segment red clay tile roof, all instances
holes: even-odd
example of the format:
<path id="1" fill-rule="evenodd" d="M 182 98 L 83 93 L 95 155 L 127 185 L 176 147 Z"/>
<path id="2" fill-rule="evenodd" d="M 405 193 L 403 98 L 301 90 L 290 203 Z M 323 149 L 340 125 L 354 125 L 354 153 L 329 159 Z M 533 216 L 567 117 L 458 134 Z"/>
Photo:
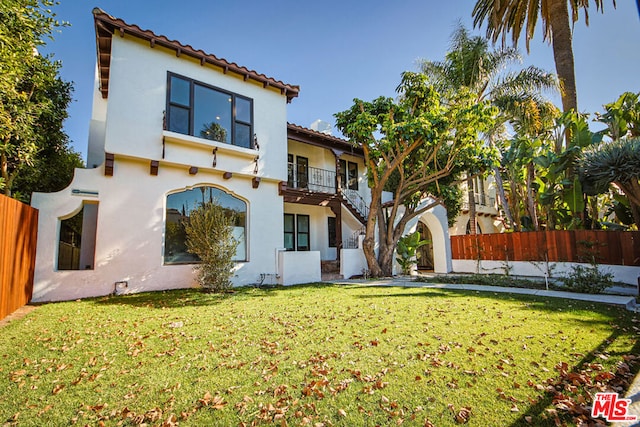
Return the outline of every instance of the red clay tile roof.
<path id="1" fill-rule="evenodd" d="M 209 64 L 220 67 L 223 73 L 231 72 L 242 76 L 245 81 L 251 79 L 263 84 L 263 88 L 272 87 L 280 90 L 281 94 L 286 95 L 288 103 L 299 94 L 299 86 L 287 84 L 272 78 L 223 59 L 196 49 L 189 45 L 184 45 L 177 41 L 169 39 L 165 36 L 156 34 L 149 30 L 143 30 L 138 26 L 128 24 L 122 20 L 112 17 L 98 7 L 93 9 L 96 34 L 100 88 L 103 98 L 107 98 L 108 92 L 111 52 L 111 42 L 112 36 L 116 32 L 122 37 L 126 34 L 148 41 L 151 48 L 157 45 L 176 51 L 176 56 L 185 55 L 200 60 L 201 65 Z"/>
<path id="2" fill-rule="evenodd" d="M 364 156 L 362 148 L 355 146 L 347 140 L 330 135 L 307 128 L 295 124 L 289 123 L 287 125 L 287 133 L 289 139 L 330 149 L 334 149 L 344 153 L 349 153 L 360 157 Z"/>

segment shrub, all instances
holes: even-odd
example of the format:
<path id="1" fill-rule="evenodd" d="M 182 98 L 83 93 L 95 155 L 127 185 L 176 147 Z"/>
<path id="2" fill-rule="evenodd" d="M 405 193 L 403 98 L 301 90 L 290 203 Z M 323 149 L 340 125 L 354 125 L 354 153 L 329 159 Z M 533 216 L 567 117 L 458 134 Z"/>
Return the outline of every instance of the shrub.
<path id="1" fill-rule="evenodd" d="M 186 244 L 188 251 L 198 256 L 202 262 L 196 268 L 198 281 L 205 291 L 214 292 L 223 292 L 233 287 L 230 279 L 233 273 L 234 264 L 232 260 L 239 242 L 233 236 L 235 213 L 231 210 L 224 208 L 214 201 L 202 204 L 191 212 L 185 227 L 187 237 Z"/>
<path id="2" fill-rule="evenodd" d="M 426 244 L 431 242 L 427 240 L 420 240 L 420 233 L 417 231 L 411 234 L 408 234 L 400 238 L 397 245 L 396 250 L 397 255 L 396 259 L 402 269 L 404 274 L 410 274 L 413 267 L 417 262 L 419 255 L 417 249 Z"/>
<path id="3" fill-rule="evenodd" d="M 572 267 L 572 271 L 566 276 L 560 279 L 567 289 L 574 292 L 589 293 L 595 294 L 600 293 L 609 287 L 613 285 L 613 274 L 609 272 L 602 272 L 595 263 L 588 266 L 576 265 Z"/>

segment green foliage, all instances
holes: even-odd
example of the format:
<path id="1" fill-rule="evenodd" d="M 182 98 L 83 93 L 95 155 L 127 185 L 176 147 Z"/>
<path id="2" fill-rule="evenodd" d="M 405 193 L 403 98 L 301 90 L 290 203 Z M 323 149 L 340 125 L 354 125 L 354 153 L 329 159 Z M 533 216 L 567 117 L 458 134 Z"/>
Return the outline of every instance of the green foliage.
<path id="1" fill-rule="evenodd" d="M 235 221 L 234 214 L 214 201 L 204 203 L 190 212 L 189 221 L 184 225 L 187 238 L 186 242 L 187 250 L 200 258 L 201 264 L 196 268 L 198 273 L 197 277 L 200 285 L 207 291 L 218 292 L 229 290 L 232 286 L 230 279 L 233 274 L 234 264 L 232 260 L 239 242 L 233 237 L 233 225 Z"/>
<path id="2" fill-rule="evenodd" d="M 200 137 L 211 140 L 223 142 L 227 142 L 227 130 L 223 126 L 218 123 L 214 122 L 209 123 L 204 125 L 200 132 Z"/>
<path id="3" fill-rule="evenodd" d="M 335 114 L 337 128 L 355 144 L 363 148 L 372 198 L 365 240 L 365 254 L 373 276 L 391 275 L 394 249 L 398 240 L 403 234 L 407 222 L 439 203 L 452 200 L 450 191 L 442 190 L 453 185 L 455 180 L 463 171 L 480 169 L 495 162 L 494 152 L 480 141 L 480 133 L 489 130 L 493 124 L 496 111 L 488 102 L 480 102 L 467 90 L 460 90 L 450 96 L 447 103 L 441 103 L 442 97 L 423 73 L 404 72 L 398 87 L 399 96 L 397 100 L 381 97 L 369 102 L 356 99 L 350 109 Z M 382 213 L 381 194 L 384 189 L 393 189 L 395 193 L 393 207 Z M 378 257 L 374 256 L 373 241 L 377 226 L 380 238 Z M 379 214 L 388 220 L 375 223 Z M 430 196 L 433 203 L 423 204 Z"/>
<path id="4" fill-rule="evenodd" d="M 632 185 L 640 180 L 640 138 L 635 138 L 631 139 L 623 139 L 611 142 L 604 142 L 588 149 L 584 151 L 580 160 L 580 165 L 583 179 L 593 187 L 597 192 L 601 192 L 607 189 L 610 183 L 619 183 Z"/>
<path id="5" fill-rule="evenodd" d="M 586 266 L 578 265 L 574 265 L 571 272 L 564 277 L 560 278 L 565 288 L 571 291 L 575 292 L 597 294 L 601 293 L 606 289 L 614 284 L 613 279 L 613 274 L 608 272 L 602 272 L 596 263 Z"/>
<path id="6" fill-rule="evenodd" d="M 61 80 L 58 75 L 60 66 L 49 57 L 38 55 L 37 48 L 44 44 L 44 38 L 50 37 L 55 28 L 61 26 L 49 8 L 55 3 L 49 0 L 6 0 L 0 3 L 0 187 L 7 195 L 11 195 L 14 188 L 14 180 L 26 169 L 35 167 L 40 153 L 52 144 L 60 150 L 66 149 L 66 136 L 62 132 L 62 121 L 67 117 L 66 108 L 71 99 L 71 85 Z M 29 191 L 19 188 L 21 192 Z"/>
<path id="7" fill-rule="evenodd" d="M 626 136 L 633 137 L 640 137 L 640 93 L 624 92 L 616 101 L 604 105 L 605 113 L 596 113 L 597 120 L 607 125 L 607 129 L 601 133 L 608 135 L 612 140 L 617 140 Z"/>
<path id="8" fill-rule="evenodd" d="M 396 251 L 397 255 L 396 259 L 405 274 L 410 274 L 412 268 L 416 263 L 419 257 L 417 249 L 431 242 L 427 240 L 420 240 L 420 233 L 416 230 L 414 233 L 408 234 L 400 238 L 397 244 Z"/>

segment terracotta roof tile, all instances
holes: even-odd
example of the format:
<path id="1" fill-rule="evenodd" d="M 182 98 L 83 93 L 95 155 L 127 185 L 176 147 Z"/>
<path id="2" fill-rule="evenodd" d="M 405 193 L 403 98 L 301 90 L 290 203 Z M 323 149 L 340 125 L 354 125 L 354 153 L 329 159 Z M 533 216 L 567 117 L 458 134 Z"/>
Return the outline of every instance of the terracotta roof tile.
<path id="1" fill-rule="evenodd" d="M 148 41 L 151 47 L 158 45 L 175 51 L 177 56 L 186 55 L 199 60 L 202 65 L 209 64 L 220 67 L 225 74 L 229 72 L 237 74 L 243 77 L 245 81 L 250 79 L 262 83 L 263 87 L 272 87 L 280 90 L 281 94 L 286 95 L 288 103 L 299 94 L 299 86 L 288 84 L 234 63 L 207 53 L 200 49 L 197 50 L 190 45 L 185 45 L 175 40 L 171 40 L 163 35 L 158 35 L 149 30 L 144 30 L 136 25 L 128 24 L 122 20 L 111 16 L 99 8 L 94 8 L 93 12 L 96 31 L 96 37 L 100 83 L 100 88 L 103 98 L 107 98 L 108 94 L 109 74 L 111 54 L 111 38 L 116 31 L 122 37 L 126 34 Z"/>
<path id="2" fill-rule="evenodd" d="M 343 153 L 349 153 L 361 157 L 363 156 L 363 151 L 361 148 L 354 145 L 349 141 L 345 139 L 330 135 L 291 123 L 287 123 L 288 138 L 302 142 L 337 150 Z"/>

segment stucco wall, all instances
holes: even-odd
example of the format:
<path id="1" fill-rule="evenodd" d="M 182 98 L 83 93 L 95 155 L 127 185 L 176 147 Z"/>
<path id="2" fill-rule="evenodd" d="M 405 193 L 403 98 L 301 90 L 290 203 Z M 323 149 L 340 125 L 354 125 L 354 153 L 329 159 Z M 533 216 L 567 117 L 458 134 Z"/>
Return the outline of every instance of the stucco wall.
<path id="1" fill-rule="evenodd" d="M 189 287 L 194 285 L 193 265 L 164 265 L 163 259 L 166 195 L 170 192 L 201 184 L 217 186 L 246 201 L 248 210 L 247 238 L 248 262 L 237 262 L 233 281 L 236 285 L 256 283 L 261 273 L 276 273 L 277 265 L 275 248 L 282 245 L 283 227 L 281 220 L 275 221 L 271 218 L 283 218 L 283 200 L 277 196 L 277 183 L 263 182 L 258 189 L 252 188 L 251 180 L 241 178 L 222 181 L 218 173 L 201 173 L 193 177 L 181 168 L 161 167 L 158 176 L 149 175 L 147 163 L 119 159 L 116 163 L 113 177 L 103 177 L 103 168 L 88 170 L 78 170 L 70 187 L 58 193 L 47 194 L 35 193 L 31 204 L 40 210 L 39 232 L 33 301 L 65 300 L 112 293 L 116 281 L 128 281 L 128 292 L 134 292 Z M 83 200 L 98 204 L 98 214 L 94 269 L 82 271 L 56 271 L 58 234 L 61 220 L 80 210 Z M 88 198 L 71 194 L 73 189 L 96 191 L 99 196 Z"/>
<path id="2" fill-rule="evenodd" d="M 79 170 L 68 188 L 53 194 L 33 194 L 32 205 L 40 210 L 39 232 L 33 301 L 61 300 L 108 294 L 114 291 L 115 282 L 127 281 L 126 292 L 134 292 L 188 287 L 194 285 L 193 265 L 164 265 L 163 253 L 167 194 L 200 185 L 211 185 L 222 189 L 247 203 L 247 262 L 237 262 L 233 280 L 236 285 L 256 283 L 262 273 L 275 274 L 278 269 L 276 248 L 281 247 L 283 239 L 283 200 L 278 194 L 278 182 L 286 179 L 287 136 L 286 121 L 286 97 L 277 90 L 223 72 L 220 68 L 209 65 L 202 66 L 199 62 L 160 47 L 151 48 L 149 44 L 126 35 L 113 37 L 108 99 L 103 99 L 96 83 L 89 139 L 88 167 L 93 169 Z M 163 122 L 167 92 L 167 71 L 253 99 L 254 130 L 260 149 L 248 149 L 164 131 Z M 97 205 L 97 221 L 93 269 L 77 271 L 56 271 L 60 222 L 82 209 L 83 201 Z M 115 155 L 113 176 L 104 176 L 105 151 Z M 157 177 L 150 174 L 150 160 L 160 161 Z M 214 167 L 212 150 L 218 146 L 217 162 Z M 258 188 L 253 188 L 252 177 L 261 178 Z M 197 174 L 188 174 L 191 166 L 199 167 Z M 229 180 L 222 177 L 225 171 L 233 174 Z M 83 265 L 89 263 L 83 253 Z"/>
<path id="3" fill-rule="evenodd" d="M 220 146 L 229 150 L 218 152 L 216 169 L 225 171 L 252 174 L 255 166 L 254 159 L 258 155 L 259 176 L 286 181 L 286 99 L 280 92 L 229 74 L 223 74 L 220 68 L 202 64 L 185 56 L 176 59 L 175 52 L 158 47 L 154 48 L 129 36 L 113 38 L 108 105 L 106 111 L 105 150 L 111 153 L 205 168 L 212 168 L 212 148 Z M 184 138 L 183 142 L 166 137 L 167 133 L 163 131 L 163 117 L 166 105 L 168 71 L 253 99 L 254 129 L 261 150 L 248 150 L 226 144 L 219 144 L 199 138 Z M 165 136 L 165 158 L 162 160 L 163 136 Z M 193 139 L 197 140 L 198 144 L 193 144 Z"/>
<path id="4" fill-rule="evenodd" d="M 317 206 L 289 203 L 284 203 L 284 213 L 295 214 L 309 215 L 310 227 L 310 250 L 319 252 L 322 260 L 336 260 L 336 248 L 331 248 L 327 245 L 329 244 L 327 217 L 335 217 L 330 208 Z"/>
<path id="5" fill-rule="evenodd" d="M 279 274 L 279 283 L 286 285 L 290 285 L 317 282 L 321 281 L 320 252 L 316 251 L 292 252 L 294 251 L 279 251 L 278 256 L 280 269 Z"/>
<path id="6" fill-rule="evenodd" d="M 548 263 L 542 262 L 511 261 L 507 262 L 501 261 L 488 261 L 484 260 L 479 263 L 475 260 L 463 260 L 453 259 L 453 271 L 457 273 L 503 274 L 508 274 L 520 276 L 527 276 L 544 278 L 545 276 L 549 277 L 558 278 L 562 277 L 573 271 L 573 266 L 578 265 L 588 266 L 588 264 L 584 264 L 560 262 L 552 262 Z M 638 267 L 630 266 L 608 265 L 600 265 L 599 269 L 603 272 L 613 273 L 614 277 L 614 281 L 635 285 L 638 283 L 638 278 L 640 274 Z"/>

